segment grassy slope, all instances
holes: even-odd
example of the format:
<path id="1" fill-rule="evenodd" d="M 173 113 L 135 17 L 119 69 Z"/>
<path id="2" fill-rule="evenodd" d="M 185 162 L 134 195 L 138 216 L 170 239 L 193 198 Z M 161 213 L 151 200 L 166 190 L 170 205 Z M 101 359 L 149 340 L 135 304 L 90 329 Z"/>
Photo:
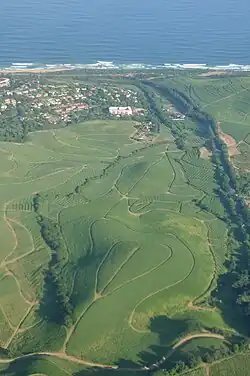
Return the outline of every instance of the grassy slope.
<path id="1" fill-rule="evenodd" d="M 177 78 L 167 82 L 172 86 L 181 89 L 190 98 L 202 107 L 202 109 L 215 117 L 219 123 L 223 132 L 233 137 L 238 145 L 237 147 L 241 155 L 235 156 L 233 159 L 235 165 L 240 168 L 249 169 L 249 159 L 250 151 L 245 140 L 247 141 L 250 133 L 250 127 L 249 123 L 250 115 L 250 109 L 249 105 L 250 95 L 250 76 L 244 77 L 228 76 L 230 77 L 203 78 L 205 77 L 186 78 L 181 80 Z"/>
<path id="2" fill-rule="evenodd" d="M 211 197 L 214 187 L 212 167 L 210 160 L 201 160 L 197 154 L 183 155 L 175 150 L 166 152 L 166 144 L 144 149 L 144 143 L 135 143 L 128 139 L 133 132 L 130 122 L 100 122 L 96 121 L 53 132 L 32 133 L 28 142 L 23 145 L 1 143 L 1 154 L 8 162 L 0 171 L 0 186 L 2 213 L 0 232 L 6 234 L 2 268 L 4 277 L 0 282 L 4 285 L 13 273 L 17 294 L 24 306 L 24 313 L 19 308 L 21 304 L 8 293 L 12 306 L 10 311 L 3 312 L 12 326 L 12 314 L 16 320 L 11 329 L 13 336 L 6 334 L 5 343 L 14 351 L 22 349 L 24 337 L 26 341 L 25 352 L 44 349 L 59 350 L 65 347 L 69 353 L 92 360 L 110 362 L 125 358 L 137 361 L 143 359 L 142 353 L 155 346 L 156 358 L 162 351 L 162 346 L 175 342 L 177 338 L 185 333 L 196 329 L 196 325 L 226 327 L 219 313 L 193 310 L 189 304 L 208 289 L 215 270 L 223 260 L 224 255 L 217 243 L 225 233 L 223 223 L 212 216 L 207 216 L 194 205 L 193 199 Z M 33 212 L 31 195 L 40 190 L 44 195 L 43 213 L 58 220 L 68 249 L 66 276 L 74 305 L 74 325 L 67 338 L 63 329 L 54 328 L 51 337 L 45 339 L 48 328 L 37 318 L 34 307 L 43 282 L 42 273 L 49 260 L 49 251 L 40 236 Z M 119 154 L 127 158 L 121 159 L 100 178 L 91 181 L 92 176 L 100 175 L 104 167 L 114 160 Z M 206 99 L 212 95 L 209 88 L 206 92 Z M 75 192 L 76 186 L 81 186 L 80 192 Z M 155 233 L 157 233 L 157 246 L 155 242 Z M 26 328 L 25 335 L 20 328 Z M 211 253 L 211 245 L 216 256 Z M 238 81 L 237 91 L 241 87 Z"/>
<path id="3" fill-rule="evenodd" d="M 226 359 L 221 362 L 216 363 L 211 366 L 211 372 L 212 376 L 225 376 L 229 374 L 233 376 L 248 376 L 250 373 L 249 369 L 250 363 L 249 353 L 244 355 L 242 355 L 236 356 L 230 359 Z"/>

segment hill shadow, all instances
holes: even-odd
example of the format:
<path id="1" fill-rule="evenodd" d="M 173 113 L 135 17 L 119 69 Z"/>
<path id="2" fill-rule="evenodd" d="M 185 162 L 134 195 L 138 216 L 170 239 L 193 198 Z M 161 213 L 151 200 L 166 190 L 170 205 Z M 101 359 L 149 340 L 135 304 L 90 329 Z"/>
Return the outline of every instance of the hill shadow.
<path id="1" fill-rule="evenodd" d="M 217 288 L 211 293 L 211 297 L 213 301 L 214 306 L 220 309 L 222 317 L 225 323 L 231 328 L 241 335 L 245 337 L 250 335 L 249 320 L 243 315 L 241 310 L 235 302 L 237 301 L 237 297 L 235 289 L 232 287 L 235 282 L 235 276 L 231 273 L 227 273 L 222 275 L 218 279 Z"/>
<path id="2" fill-rule="evenodd" d="M 116 362 L 116 364 L 119 368 L 119 375 L 129 376 L 145 374 L 145 369 L 140 372 L 140 368 L 147 367 L 172 354 L 172 347 L 170 344 L 176 343 L 179 338 L 183 337 L 187 333 L 191 331 L 201 331 L 201 327 L 191 320 L 178 320 L 169 318 L 163 315 L 159 315 L 151 319 L 149 324 L 149 328 L 152 333 L 157 335 L 158 343 L 159 344 L 150 346 L 144 351 L 137 354 L 138 359 L 139 359 L 137 363 L 127 359 L 121 359 Z M 100 369 L 96 368 L 88 370 L 84 369 L 74 374 L 73 376 L 89 376 L 87 375 L 105 376 L 114 375 L 115 370 L 109 369 Z M 172 367 L 176 364 L 174 360 L 168 364 L 164 363 L 164 367 L 168 366 Z M 150 370 L 150 374 L 153 375 L 156 370 Z"/>
<path id="3" fill-rule="evenodd" d="M 149 326 L 151 333 L 157 334 L 158 341 L 158 345 L 149 346 L 147 350 L 138 353 L 138 364 L 128 359 L 121 359 L 116 362 L 116 364 L 119 368 L 119 375 L 126 376 L 140 375 L 145 374 L 145 370 L 140 371 L 141 368 L 150 366 L 165 357 L 172 354 L 172 348 L 169 344 L 174 344 L 180 338 L 190 331 L 197 331 L 202 329 L 192 320 L 177 320 L 168 318 L 167 316 L 161 315 L 162 316 L 157 316 L 151 319 Z M 99 376 L 107 376 L 114 375 L 115 370 L 109 369 L 102 369 L 97 368 L 93 369 L 84 369 L 73 374 L 73 376 L 90 376 L 94 375 Z M 173 367 L 176 361 L 174 360 L 164 364 L 164 369 L 166 366 Z M 151 376 L 155 373 L 157 369 L 149 371 Z"/>
<path id="4" fill-rule="evenodd" d="M 10 365 L 6 364 L 6 368 L 0 370 L 0 375 L 7 376 L 7 375 L 12 376 L 26 376 L 33 373 L 36 368 L 38 360 L 39 362 L 39 357 L 26 357 L 28 358 L 20 359 L 11 362 Z"/>
<path id="5" fill-rule="evenodd" d="M 169 318 L 163 315 L 155 317 L 151 319 L 149 327 L 150 331 L 158 336 L 158 345 L 153 345 L 149 347 L 146 351 L 143 351 L 137 355 L 139 355 L 141 365 L 145 366 L 146 365 L 153 364 L 163 358 L 168 356 L 172 351 L 172 346 L 178 339 L 182 337 L 187 333 L 191 331 L 197 331 L 201 330 L 200 326 L 192 320 L 178 320 Z"/>
<path id="6" fill-rule="evenodd" d="M 181 348 L 177 350 L 173 353 L 171 345 L 175 343 L 187 333 L 202 330 L 193 320 L 178 320 L 169 318 L 163 315 L 159 315 L 151 319 L 149 326 L 151 333 L 155 334 L 158 340 L 158 344 L 149 346 L 147 349 L 137 354 L 138 362 L 131 361 L 131 360 L 122 358 L 117 361 L 115 365 L 119 368 L 119 375 L 124 376 L 132 376 L 145 374 L 144 366 L 149 367 L 166 357 L 165 361 L 161 363 L 158 368 L 148 370 L 151 376 L 160 368 L 171 369 L 181 360 L 187 364 L 190 356 L 190 352 L 181 352 Z M 0 375 L 21 376 L 26 376 L 34 371 L 38 372 L 38 365 L 40 373 L 42 373 L 43 364 L 42 359 L 46 363 L 47 359 L 42 356 L 31 356 L 11 362 L 5 369 L 0 371 Z M 118 371 L 111 368 L 104 369 L 93 367 L 84 369 L 72 373 L 72 376 L 112 376 Z M 194 356 L 206 357 L 208 359 L 214 353 L 214 348 L 206 348 L 198 345 Z M 58 371 L 58 369 L 53 369 L 53 376 L 64 376 L 64 373 Z M 69 373 L 66 371 L 65 376 Z"/>
<path id="7" fill-rule="evenodd" d="M 84 369 L 75 373 L 72 374 L 72 376 L 113 376 L 118 373 L 115 370 L 109 369 L 91 368 L 93 369 Z M 146 371 L 137 372 L 139 371 L 129 371 L 124 369 L 124 372 L 123 370 L 119 370 L 119 375 L 122 376 L 134 376 L 138 375 L 139 376 L 146 373 L 144 372 Z"/>

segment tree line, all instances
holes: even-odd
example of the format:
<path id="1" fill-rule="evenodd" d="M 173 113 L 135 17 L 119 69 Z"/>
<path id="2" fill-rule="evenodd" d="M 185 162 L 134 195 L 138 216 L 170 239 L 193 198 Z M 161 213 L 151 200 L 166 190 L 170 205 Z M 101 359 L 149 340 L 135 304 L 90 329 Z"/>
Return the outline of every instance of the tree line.
<path id="1" fill-rule="evenodd" d="M 51 250 L 51 258 L 44 276 L 43 295 L 39 307 L 38 312 L 46 321 L 58 324 L 59 325 L 65 325 L 70 326 L 73 308 L 65 281 L 63 277 L 62 269 L 65 262 L 65 253 L 66 251 L 65 246 L 58 223 L 51 219 L 42 215 L 40 209 L 42 198 L 40 194 L 36 194 L 33 199 L 33 206 L 37 216 L 37 221 L 40 226 L 41 235 L 44 241 Z"/>
<path id="2" fill-rule="evenodd" d="M 186 359 L 176 362 L 175 361 L 173 367 L 170 362 L 168 369 L 161 369 L 159 372 L 159 375 L 170 376 L 177 376 L 191 371 L 192 370 L 200 368 L 201 364 L 205 363 L 207 364 L 211 364 L 214 362 L 223 358 L 231 357 L 235 355 L 249 351 L 249 341 L 244 339 L 236 342 L 231 345 L 224 346 L 219 348 L 213 348 L 206 351 L 202 351 L 195 353 Z M 155 372 L 154 375 L 157 376 L 158 372 Z M 171 363 L 171 357 L 170 359 Z"/>

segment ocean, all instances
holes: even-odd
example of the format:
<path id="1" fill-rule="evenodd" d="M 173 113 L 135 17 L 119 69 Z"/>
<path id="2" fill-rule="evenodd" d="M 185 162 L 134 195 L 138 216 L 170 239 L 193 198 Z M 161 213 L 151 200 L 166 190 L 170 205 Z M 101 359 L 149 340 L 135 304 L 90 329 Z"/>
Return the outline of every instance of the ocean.
<path id="1" fill-rule="evenodd" d="M 0 66 L 8 66 L 13 63 L 45 63 L 49 64 L 68 63 L 93 63 L 99 60 L 110 61 L 117 63 L 142 63 L 153 64 L 176 63 L 206 63 L 211 65 L 220 64 L 250 64 L 250 0 L 117 0 L 0 0 Z"/>

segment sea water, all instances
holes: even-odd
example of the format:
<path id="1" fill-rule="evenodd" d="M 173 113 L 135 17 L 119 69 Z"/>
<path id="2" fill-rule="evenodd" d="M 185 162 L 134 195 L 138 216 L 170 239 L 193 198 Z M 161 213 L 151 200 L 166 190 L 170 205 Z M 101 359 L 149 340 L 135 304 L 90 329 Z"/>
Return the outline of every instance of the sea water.
<path id="1" fill-rule="evenodd" d="M 113 0 L 0 0 L 0 66 L 8 66 L 13 63 L 42 63 L 47 64 L 70 63 L 93 63 L 99 60 L 110 61 L 120 64 L 137 63 L 153 64 L 176 63 L 206 63 L 211 65 L 222 64 L 250 64 L 250 0 Z"/>

